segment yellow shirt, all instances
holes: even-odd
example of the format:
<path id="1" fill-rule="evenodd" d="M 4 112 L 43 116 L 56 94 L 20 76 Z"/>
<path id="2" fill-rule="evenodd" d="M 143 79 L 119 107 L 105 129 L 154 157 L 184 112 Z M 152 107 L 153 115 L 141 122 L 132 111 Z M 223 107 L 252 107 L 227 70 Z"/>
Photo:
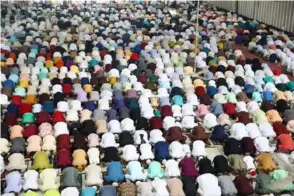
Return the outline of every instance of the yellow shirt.
<path id="1" fill-rule="evenodd" d="M 20 84 L 19 82 L 20 87 L 27 88 L 28 88 L 29 84 L 29 81 L 27 80 L 20 80 Z"/>
<path id="2" fill-rule="evenodd" d="M 79 68 L 75 65 L 74 65 L 70 67 L 70 71 L 76 74 L 79 73 Z"/>
<path id="3" fill-rule="evenodd" d="M 85 84 L 83 87 L 85 92 L 88 93 L 92 92 L 93 88 L 92 90 L 92 85 L 90 84 Z"/>
<path id="4" fill-rule="evenodd" d="M 117 83 L 117 78 L 115 77 L 111 77 L 109 78 L 109 82 L 111 85 L 115 85 L 113 84 Z"/>
<path id="5" fill-rule="evenodd" d="M 53 61 L 51 60 L 47 60 L 45 63 L 45 67 L 48 68 L 55 66 L 54 65 Z"/>
<path id="6" fill-rule="evenodd" d="M 195 79 L 197 80 L 193 80 L 195 81 L 193 82 L 195 87 L 201 86 L 205 88 L 206 86 L 201 79 Z"/>

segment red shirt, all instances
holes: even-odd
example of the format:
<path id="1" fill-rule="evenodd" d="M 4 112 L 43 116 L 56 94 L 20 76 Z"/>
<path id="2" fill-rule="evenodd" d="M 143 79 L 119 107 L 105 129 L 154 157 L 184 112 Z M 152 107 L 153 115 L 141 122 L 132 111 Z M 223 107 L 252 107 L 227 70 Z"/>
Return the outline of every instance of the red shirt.
<path id="1" fill-rule="evenodd" d="M 22 101 L 22 97 L 18 95 L 13 95 L 11 101 L 11 103 L 18 104 L 16 105 L 21 105 Z"/>
<path id="2" fill-rule="evenodd" d="M 237 113 L 237 111 L 234 104 L 229 102 L 229 103 L 224 104 L 224 108 L 223 106 L 224 110 L 224 112 L 230 116 L 231 115 L 236 115 Z"/>
<path id="3" fill-rule="evenodd" d="M 26 113 L 28 113 L 32 112 L 32 108 L 31 104 L 27 103 L 21 103 L 20 106 L 19 112 L 21 116 Z"/>
<path id="4" fill-rule="evenodd" d="M 52 122 L 54 123 L 61 122 L 65 122 L 65 118 L 64 113 L 59 111 L 55 111 L 52 117 Z"/>

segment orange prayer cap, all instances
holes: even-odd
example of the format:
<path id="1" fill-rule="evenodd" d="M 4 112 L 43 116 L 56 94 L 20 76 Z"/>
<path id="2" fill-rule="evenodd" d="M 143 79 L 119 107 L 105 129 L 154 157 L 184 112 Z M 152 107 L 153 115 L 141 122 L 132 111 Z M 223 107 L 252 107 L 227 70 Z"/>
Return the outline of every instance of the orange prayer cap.
<path id="1" fill-rule="evenodd" d="M 12 58 L 8 58 L 6 61 L 6 65 L 9 65 L 7 66 L 12 65 L 14 64 L 14 60 Z"/>
<path id="2" fill-rule="evenodd" d="M 61 59 L 59 62 L 58 60 L 55 64 L 56 67 L 59 68 L 63 67 L 64 65 L 64 63 Z"/>
<path id="3" fill-rule="evenodd" d="M 11 58 L 15 61 L 16 59 L 16 54 L 14 53 L 10 53 L 9 56 Z"/>
<path id="4" fill-rule="evenodd" d="M 63 59 L 62 58 L 58 56 L 53 58 L 54 63 L 55 63 L 59 61 Z"/>
<path id="5" fill-rule="evenodd" d="M 32 104 L 32 105 L 37 103 L 37 99 L 35 95 L 27 95 L 25 100 L 26 102 L 27 103 Z"/>

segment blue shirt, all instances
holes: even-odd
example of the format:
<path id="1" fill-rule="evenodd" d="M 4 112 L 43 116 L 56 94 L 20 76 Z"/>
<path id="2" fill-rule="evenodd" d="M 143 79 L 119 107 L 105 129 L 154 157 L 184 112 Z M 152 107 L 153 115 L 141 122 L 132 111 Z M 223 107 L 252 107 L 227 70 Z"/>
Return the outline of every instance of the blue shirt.
<path id="1" fill-rule="evenodd" d="M 95 189 L 91 187 L 87 187 L 83 189 L 81 195 L 82 196 L 95 196 L 96 194 L 96 189 Z"/>
<path id="2" fill-rule="evenodd" d="M 179 95 L 175 95 L 175 97 L 174 95 L 172 99 L 173 101 L 174 106 L 175 105 L 182 106 L 183 104 L 183 97 Z"/>
<path id="3" fill-rule="evenodd" d="M 160 160 L 169 159 L 170 155 L 169 157 L 169 148 L 167 143 L 162 141 L 160 141 L 156 143 L 154 147 L 155 147 L 155 160 Z"/>
<path id="4" fill-rule="evenodd" d="M 121 163 L 119 162 L 113 162 L 109 163 L 109 164 L 107 168 L 107 174 L 104 178 L 106 182 L 122 182 L 124 179 L 123 169 Z"/>
<path id="5" fill-rule="evenodd" d="M 3 87 L 9 87 L 10 89 L 14 89 L 15 85 L 14 81 L 9 79 L 4 82 L 3 83 Z"/>
<path id="6" fill-rule="evenodd" d="M 270 102 L 274 101 L 274 99 L 273 95 L 271 91 L 264 91 L 263 96 L 263 100 L 266 101 L 272 101 Z"/>
<path id="7" fill-rule="evenodd" d="M 212 86 L 208 86 L 207 89 L 207 94 L 211 97 L 213 97 L 217 92 L 217 91 L 216 87 Z"/>
<path id="8" fill-rule="evenodd" d="M 54 103 L 51 101 L 45 101 L 43 105 L 43 111 L 45 111 L 49 113 L 53 113 L 55 109 L 54 107 Z"/>
<path id="9" fill-rule="evenodd" d="M 82 108 L 87 109 L 93 112 L 97 107 L 96 106 L 94 102 L 95 101 L 90 101 L 82 103 L 84 104 L 84 107 Z"/>
<path id="10" fill-rule="evenodd" d="M 19 106 L 18 105 L 14 103 L 10 103 L 7 107 L 7 111 L 6 114 L 13 114 L 18 115 L 19 111 Z"/>

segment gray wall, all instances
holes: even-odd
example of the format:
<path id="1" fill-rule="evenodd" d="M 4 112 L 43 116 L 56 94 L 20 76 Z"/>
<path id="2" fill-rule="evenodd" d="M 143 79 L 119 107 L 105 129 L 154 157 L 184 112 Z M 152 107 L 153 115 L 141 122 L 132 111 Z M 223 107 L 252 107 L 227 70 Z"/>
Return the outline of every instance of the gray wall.
<path id="1" fill-rule="evenodd" d="M 294 33 L 294 1 L 206 1 L 216 6 L 227 10 L 232 11 L 245 16 L 267 24 L 272 25 L 278 28 Z"/>

